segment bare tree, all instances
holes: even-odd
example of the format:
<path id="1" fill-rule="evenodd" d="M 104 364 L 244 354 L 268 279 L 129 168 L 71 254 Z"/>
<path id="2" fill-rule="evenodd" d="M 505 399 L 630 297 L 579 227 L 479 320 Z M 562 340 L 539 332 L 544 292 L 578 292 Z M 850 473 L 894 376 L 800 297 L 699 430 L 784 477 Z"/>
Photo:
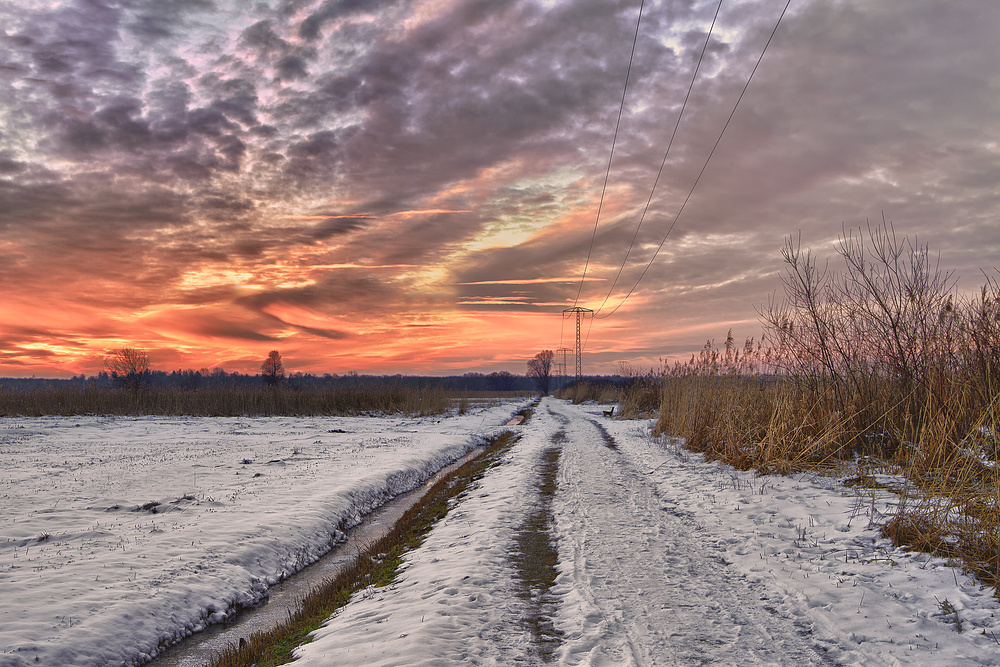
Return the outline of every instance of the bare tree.
<path id="1" fill-rule="evenodd" d="M 267 385 L 273 387 L 278 385 L 285 378 L 285 371 L 279 351 L 273 350 L 269 352 L 267 359 L 261 364 L 261 374 L 264 381 Z"/>
<path id="2" fill-rule="evenodd" d="M 110 351 L 109 356 L 105 359 L 104 366 L 116 385 L 137 394 L 141 390 L 149 375 L 149 356 L 143 348 L 122 348 Z"/>
<path id="3" fill-rule="evenodd" d="M 528 377 L 532 378 L 537 388 L 541 395 L 548 395 L 550 387 L 551 372 L 554 356 L 554 352 L 550 350 L 543 350 L 537 354 L 527 362 L 528 371 L 527 372 Z"/>

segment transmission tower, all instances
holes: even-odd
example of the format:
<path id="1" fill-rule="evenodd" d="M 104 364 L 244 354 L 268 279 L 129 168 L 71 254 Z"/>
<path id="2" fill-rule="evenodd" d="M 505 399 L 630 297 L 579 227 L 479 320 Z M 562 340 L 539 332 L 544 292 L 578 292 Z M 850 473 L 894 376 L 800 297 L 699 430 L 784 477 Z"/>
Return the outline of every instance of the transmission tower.
<path id="1" fill-rule="evenodd" d="M 561 378 L 560 383 L 560 387 L 565 386 L 565 380 L 567 373 L 567 355 L 573 352 L 573 348 L 561 347 L 556 350 L 556 354 L 561 356 L 561 361 L 556 361 L 556 374 Z"/>
<path id="2" fill-rule="evenodd" d="M 583 318 L 588 314 L 594 314 L 592 309 L 577 307 L 563 309 L 564 317 L 566 313 L 575 313 L 576 321 L 575 356 L 576 360 L 576 380 L 580 382 L 582 375 L 582 356 L 581 333 L 581 326 Z"/>

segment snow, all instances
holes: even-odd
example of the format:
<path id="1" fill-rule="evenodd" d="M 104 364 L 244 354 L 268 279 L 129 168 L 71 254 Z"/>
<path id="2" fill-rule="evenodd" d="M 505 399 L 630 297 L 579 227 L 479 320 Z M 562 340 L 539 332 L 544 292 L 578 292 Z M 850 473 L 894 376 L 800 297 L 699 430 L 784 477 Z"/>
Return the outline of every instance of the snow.
<path id="1" fill-rule="evenodd" d="M 224 619 L 235 607 L 260 601 L 270 585 L 318 558 L 367 512 L 399 493 L 413 489 L 437 470 L 478 445 L 526 401 L 477 406 L 466 415 L 417 419 L 400 417 L 170 418 L 61 417 L 0 420 L 0 635 L 0 666 L 35 664 L 69 666 L 141 664 L 165 645 Z"/>
<path id="2" fill-rule="evenodd" d="M 941 559 L 897 549 L 879 536 L 874 521 L 892 509 L 895 496 L 883 489 L 855 489 L 823 475 L 754 476 L 685 452 L 674 442 L 650 437 L 650 422 L 605 419 L 601 406 L 571 406 L 547 397 L 521 431 L 523 438 L 407 559 L 401 576 L 392 586 L 361 593 L 314 634 L 314 641 L 296 650 L 300 665 L 541 664 L 543 656 L 532 636 L 529 618 L 540 608 L 551 612 L 560 643 L 551 659 L 562 665 L 833 665 L 1000 665 L 1000 645 L 996 640 L 998 603 L 992 593 Z M 533 508 L 540 456 L 555 445 L 561 449 L 557 491 L 553 500 L 554 538 L 559 554 L 559 575 L 551 589 L 528 601 L 517 595 L 513 558 L 516 531 Z M 941 614 L 944 599 L 956 608 L 964 632 L 958 633 L 953 615 Z"/>
<path id="3" fill-rule="evenodd" d="M 845 485 L 840 477 L 815 474 L 757 476 L 691 455 L 670 439 L 651 437 L 649 420 L 609 420 L 598 405 L 575 406 L 547 397 L 526 424 L 507 427 L 522 436 L 406 557 L 400 577 L 390 587 L 363 590 L 295 652 L 301 665 L 494 665 L 555 663 L 565 665 L 1000 665 L 999 606 L 993 592 L 939 558 L 895 548 L 879 535 L 876 523 L 894 509 L 893 477 L 880 478 L 883 489 Z M 2 420 L 0 431 L 0 666 L 138 664 L 162 642 L 183 636 L 265 594 L 267 585 L 312 561 L 368 509 L 411 487 L 491 434 L 524 404 L 507 403 L 445 418 L 118 419 L 93 417 Z M 555 580 L 527 587 L 518 565 L 526 525 L 539 516 L 549 517 L 547 544 L 558 558 Z M 537 486 L 557 452 L 556 493 L 544 498 Z"/>

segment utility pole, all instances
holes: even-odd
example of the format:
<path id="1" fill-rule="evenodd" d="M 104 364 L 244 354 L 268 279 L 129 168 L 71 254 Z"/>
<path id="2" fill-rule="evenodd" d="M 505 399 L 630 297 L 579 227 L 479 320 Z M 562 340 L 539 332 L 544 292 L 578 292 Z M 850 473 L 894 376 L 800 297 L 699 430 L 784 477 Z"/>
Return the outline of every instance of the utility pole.
<path id="1" fill-rule="evenodd" d="M 573 349 L 565 347 L 561 347 L 556 350 L 556 354 L 561 356 L 561 362 L 557 362 L 557 373 L 562 379 L 559 387 L 565 386 L 565 380 L 567 373 L 567 354 L 573 352 Z"/>
<path id="2" fill-rule="evenodd" d="M 563 309 L 564 317 L 566 313 L 575 313 L 576 319 L 576 338 L 575 342 L 576 372 L 576 380 L 579 382 L 582 376 L 582 356 L 581 333 L 581 324 L 583 319 L 588 313 L 592 314 L 594 311 L 591 309 L 579 307 Z"/>

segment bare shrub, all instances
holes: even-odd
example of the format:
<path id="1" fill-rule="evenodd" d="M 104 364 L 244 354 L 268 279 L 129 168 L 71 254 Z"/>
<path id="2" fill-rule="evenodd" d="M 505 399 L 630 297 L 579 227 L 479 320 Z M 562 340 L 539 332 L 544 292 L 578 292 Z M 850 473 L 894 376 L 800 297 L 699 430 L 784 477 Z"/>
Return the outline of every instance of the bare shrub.
<path id="1" fill-rule="evenodd" d="M 779 304 L 772 302 L 760 310 L 767 338 L 774 346 L 773 369 L 830 411 L 840 411 L 853 431 L 888 434 L 896 441 L 917 439 L 928 416 L 951 407 L 961 386 L 953 382 L 962 343 L 962 329 L 952 275 L 942 271 L 926 247 L 898 238 L 890 224 L 845 233 L 836 249 L 845 267 L 839 274 L 820 267 L 809 251 L 802 251 L 799 240 L 787 239 L 782 254 L 787 270 L 783 279 L 785 300 Z"/>
<path id="2" fill-rule="evenodd" d="M 721 350 L 711 342 L 686 364 L 676 364 L 664 372 L 657 432 L 685 438 L 687 447 L 741 468 L 777 473 L 864 458 L 903 473 L 911 485 L 882 530 L 897 543 L 961 559 L 967 568 L 995 587 L 1000 581 L 1000 473 L 997 469 L 998 447 L 997 379 L 1000 368 L 1000 286 L 989 276 L 977 297 L 957 295 L 951 273 L 942 271 L 927 246 L 909 242 L 884 223 L 844 233 L 836 250 L 843 268 L 835 272 L 790 237 L 781 253 L 785 264 L 783 301 L 771 300 L 760 312 L 765 331 L 760 342 L 749 341 L 738 351 L 730 334 Z"/>

